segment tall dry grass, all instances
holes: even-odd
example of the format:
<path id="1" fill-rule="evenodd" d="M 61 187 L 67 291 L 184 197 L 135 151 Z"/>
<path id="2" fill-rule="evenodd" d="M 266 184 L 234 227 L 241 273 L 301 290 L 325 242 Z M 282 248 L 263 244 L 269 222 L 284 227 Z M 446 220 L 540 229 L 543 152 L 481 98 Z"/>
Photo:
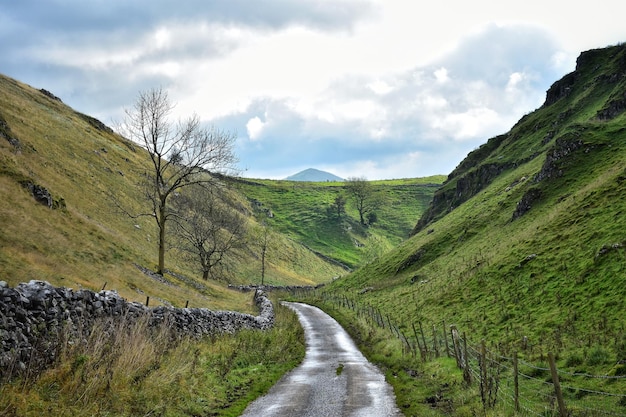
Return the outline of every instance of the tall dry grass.
<path id="1" fill-rule="evenodd" d="M 276 324 L 273 329 L 266 331 L 245 330 L 233 335 L 219 335 L 197 339 L 175 337 L 166 323 L 158 326 L 149 326 L 148 316 L 133 321 L 126 317 L 99 321 L 93 328 L 78 332 L 82 337 L 65 330 L 61 338 L 62 347 L 56 364 L 41 373 L 19 378 L 0 385 L 0 416 L 49 416 L 191 416 L 195 415 L 228 416 L 239 415 L 247 403 L 268 390 L 281 375 L 301 361 L 304 354 L 303 332 L 294 313 L 275 302 Z"/>

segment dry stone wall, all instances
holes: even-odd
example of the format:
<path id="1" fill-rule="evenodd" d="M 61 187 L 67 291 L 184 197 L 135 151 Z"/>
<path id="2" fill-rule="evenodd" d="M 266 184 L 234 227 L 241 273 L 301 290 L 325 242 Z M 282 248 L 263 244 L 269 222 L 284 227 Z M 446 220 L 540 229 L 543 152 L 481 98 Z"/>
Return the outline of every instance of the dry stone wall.
<path id="1" fill-rule="evenodd" d="M 263 291 L 257 290 L 254 294 L 254 300 L 259 310 L 258 316 L 230 311 L 216 311 L 200 308 L 147 307 L 139 303 L 126 301 L 115 291 L 106 291 L 74 290 L 62 287 L 54 287 L 45 281 L 32 281 L 20 284 L 14 288 L 9 287 L 6 282 L 0 281 L 0 381 L 30 369 L 40 369 L 55 360 L 63 343 L 68 342 L 68 337 L 82 337 L 99 319 L 124 319 L 131 323 L 140 318 L 148 318 L 150 325 L 166 323 L 176 335 L 196 337 L 224 333 L 232 333 L 242 329 L 257 329 L 264 330 L 273 327 L 275 315 L 272 304 Z"/>

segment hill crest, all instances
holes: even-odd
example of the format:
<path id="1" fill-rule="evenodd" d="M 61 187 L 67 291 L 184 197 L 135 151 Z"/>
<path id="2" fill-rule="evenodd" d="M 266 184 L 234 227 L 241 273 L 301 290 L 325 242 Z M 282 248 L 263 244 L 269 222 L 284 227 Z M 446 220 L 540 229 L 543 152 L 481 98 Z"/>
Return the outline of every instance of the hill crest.
<path id="1" fill-rule="evenodd" d="M 332 181 L 344 181 L 344 179 L 331 173 L 313 168 L 309 168 L 292 175 L 285 178 L 285 180 L 296 181 L 321 182 Z"/>

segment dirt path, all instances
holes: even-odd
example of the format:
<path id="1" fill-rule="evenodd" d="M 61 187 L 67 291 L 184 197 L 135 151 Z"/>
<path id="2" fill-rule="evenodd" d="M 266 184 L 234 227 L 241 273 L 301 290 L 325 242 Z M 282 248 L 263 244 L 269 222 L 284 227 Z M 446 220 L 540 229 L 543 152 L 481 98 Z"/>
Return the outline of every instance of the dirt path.
<path id="1" fill-rule="evenodd" d="M 296 311 L 305 333 L 307 347 L 305 359 L 301 365 L 286 375 L 264 396 L 253 402 L 244 412 L 243 417 L 269 417 L 273 416 L 290 417 L 368 417 L 372 416 L 383 417 L 402 416 L 395 404 L 395 398 L 391 386 L 387 384 L 382 373 L 363 356 L 344 329 L 332 318 L 318 308 L 299 303 L 283 303 Z"/>

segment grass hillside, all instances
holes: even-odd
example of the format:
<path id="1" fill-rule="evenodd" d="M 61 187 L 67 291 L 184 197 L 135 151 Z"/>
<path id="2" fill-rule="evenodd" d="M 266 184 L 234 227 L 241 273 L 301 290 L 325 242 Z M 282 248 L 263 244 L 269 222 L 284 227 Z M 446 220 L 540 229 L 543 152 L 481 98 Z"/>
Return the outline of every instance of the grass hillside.
<path id="1" fill-rule="evenodd" d="M 626 181 L 626 44 L 582 53 L 578 61 L 576 70 L 552 86 L 542 107 L 522 118 L 508 133 L 495 137 L 467 156 L 450 175 L 413 231 L 414 235 L 390 252 L 332 286 L 374 306 L 407 326 L 418 322 L 455 324 L 477 342 L 482 338 L 515 348 L 524 336 L 540 351 L 575 352 L 599 345 L 611 352 L 607 365 L 626 359 Z"/>
<path id="2" fill-rule="evenodd" d="M 166 283 L 145 275 L 137 266 L 155 270 L 157 251 L 157 230 L 154 220 L 148 217 L 130 218 L 116 207 L 115 199 L 129 212 L 149 212 L 139 184 L 148 164 L 148 157 L 141 147 L 121 137 L 99 121 L 70 108 L 48 91 L 36 89 L 4 76 L 0 77 L 0 278 L 12 285 L 33 279 L 46 280 L 55 285 L 99 289 L 106 285 L 131 300 L 144 301 L 148 294 L 154 301 L 182 305 L 188 300 L 194 305 L 210 303 L 218 307 L 240 304 L 239 296 L 223 290 L 226 282 L 238 284 L 260 283 L 261 267 L 260 250 L 257 243 L 261 224 L 266 223 L 270 229 L 265 283 L 277 285 L 316 285 L 346 273 L 346 267 L 354 268 L 365 260 L 381 254 L 406 239 L 416 220 L 425 209 L 435 190 L 445 177 L 372 182 L 372 187 L 383 203 L 377 210 L 378 222 L 367 227 L 358 224 L 356 211 L 348 201 L 345 214 L 338 218 L 327 211 L 335 196 L 345 193 L 343 183 L 321 183 L 221 178 L 232 208 L 245 215 L 249 224 L 248 244 L 225 259 L 223 281 L 201 281 L 198 266 L 172 248 L 166 253 L 166 266 L 174 275 L 166 274 Z M 49 192 L 50 207 L 36 201 L 32 191 L 43 190 Z"/>
<path id="3" fill-rule="evenodd" d="M 276 231 L 350 268 L 355 268 L 362 263 L 382 254 L 406 240 L 418 217 L 427 207 L 434 193 L 445 177 L 435 176 L 425 178 L 377 181 L 371 181 L 372 195 L 379 201 L 375 210 L 377 221 L 367 226 L 360 225 L 359 216 L 346 191 L 345 182 L 307 182 L 264 180 L 243 180 L 238 182 L 237 187 L 252 203 L 258 215 Z M 330 208 L 336 197 L 342 195 L 346 200 L 346 213 L 338 217 Z"/>
<path id="4" fill-rule="evenodd" d="M 259 283 L 261 266 L 253 235 L 249 236 L 248 245 L 226 260 L 224 278 L 221 282 L 201 280 L 198 266 L 171 248 L 166 255 L 166 267 L 178 275 L 166 275 L 166 283 L 144 274 L 137 266 L 149 269 L 155 269 L 157 254 L 157 232 L 155 222 L 149 217 L 131 218 L 121 212 L 112 201 L 111 194 L 128 210 L 136 213 L 148 211 L 138 184 L 148 162 L 147 154 L 138 146 L 122 138 L 97 120 L 73 110 L 49 92 L 36 89 L 0 75 L 0 279 L 12 285 L 33 279 L 47 280 L 54 285 L 100 290 L 106 283 L 107 289 L 116 289 L 129 300 L 144 301 L 148 295 L 155 302 L 164 302 L 180 306 L 189 300 L 191 305 L 221 308 L 245 309 L 249 297 L 225 290 L 226 281 L 234 283 Z M 342 272 L 341 268 L 326 261 L 298 243 L 276 234 L 272 238 L 273 244 L 268 255 L 266 282 L 276 284 L 308 285 L 327 281 Z M 252 232 L 256 226 L 253 210 L 246 198 L 231 189 L 229 199 L 237 210 L 246 214 Z M 50 206 L 38 203 L 33 196 L 33 191 L 43 193 Z"/>

